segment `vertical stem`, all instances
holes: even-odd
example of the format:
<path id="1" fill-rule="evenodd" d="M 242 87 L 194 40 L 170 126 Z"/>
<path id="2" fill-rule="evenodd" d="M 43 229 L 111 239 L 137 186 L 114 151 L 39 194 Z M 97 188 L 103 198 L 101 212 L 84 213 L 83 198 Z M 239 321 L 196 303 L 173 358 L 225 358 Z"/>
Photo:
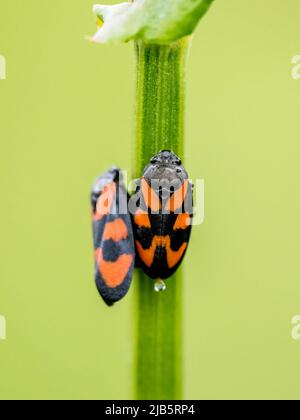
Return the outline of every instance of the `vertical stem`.
<path id="1" fill-rule="evenodd" d="M 136 175 L 140 177 L 143 169 L 153 155 L 164 149 L 171 150 L 182 157 L 183 153 L 184 127 L 185 72 L 187 51 L 189 43 L 187 38 L 168 46 L 146 45 L 141 42 L 136 42 L 137 66 L 137 160 Z M 167 290 L 162 293 L 154 293 L 154 282 L 140 271 L 137 276 L 137 288 L 136 367 L 136 399 L 182 399 L 182 367 L 181 361 L 182 339 L 182 276 L 180 272 L 167 281 Z"/>

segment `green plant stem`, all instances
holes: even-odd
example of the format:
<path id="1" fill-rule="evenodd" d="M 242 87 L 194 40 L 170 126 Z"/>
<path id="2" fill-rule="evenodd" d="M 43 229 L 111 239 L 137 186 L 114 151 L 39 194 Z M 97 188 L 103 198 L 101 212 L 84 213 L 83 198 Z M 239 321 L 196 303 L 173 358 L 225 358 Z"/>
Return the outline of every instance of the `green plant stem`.
<path id="1" fill-rule="evenodd" d="M 184 128 L 185 77 L 186 59 L 189 40 L 186 38 L 168 46 L 146 45 L 139 41 L 135 45 L 137 57 L 137 160 L 136 175 L 139 177 L 153 155 L 164 149 L 171 150 L 183 157 Z M 182 276 L 180 271 L 167 281 L 167 291 L 159 293 L 154 291 L 154 282 L 141 272 L 137 273 L 137 306 L 136 315 L 137 319 L 136 334 L 136 399 L 182 399 Z"/>

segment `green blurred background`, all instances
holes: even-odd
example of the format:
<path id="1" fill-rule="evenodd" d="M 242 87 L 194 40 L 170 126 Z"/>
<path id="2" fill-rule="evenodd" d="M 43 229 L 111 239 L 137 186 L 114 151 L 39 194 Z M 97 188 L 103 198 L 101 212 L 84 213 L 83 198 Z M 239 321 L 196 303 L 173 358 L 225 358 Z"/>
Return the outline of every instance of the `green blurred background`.
<path id="1" fill-rule="evenodd" d="M 132 362 L 134 311 L 134 289 L 122 303 L 110 309 L 103 304 L 94 289 L 89 198 L 90 183 L 102 171 L 114 163 L 128 170 L 132 165 L 134 126 L 134 57 L 132 45 L 109 47 L 90 44 L 83 37 L 96 29 L 89 0 L 43 2 L 35 0 L 2 0 L 0 8 L 0 53 L 7 58 L 7 81 L 0 80 L 0 187 L 1 194 L 0 227 L 0 312 L 7 320 L 7 341 L 0 341 L 0 399 L 123 399 L 132 397 Z M 299 218 L 300 82 L 291 78 L 291 58 L 300 53 L 300 0 L 217 0 L 199 27 L 193 41 L 188 73 L 186 164 L 192 178 L 204 177 L 206 184 L 206 217 L 204 225 L 195 228 L 189 253 L 185 262 L 184 313 L 185 398 L 232 399 L 298 399 L 300 395 L 300 343 L 291 339 L 291 318 L 300 311 Z"/>

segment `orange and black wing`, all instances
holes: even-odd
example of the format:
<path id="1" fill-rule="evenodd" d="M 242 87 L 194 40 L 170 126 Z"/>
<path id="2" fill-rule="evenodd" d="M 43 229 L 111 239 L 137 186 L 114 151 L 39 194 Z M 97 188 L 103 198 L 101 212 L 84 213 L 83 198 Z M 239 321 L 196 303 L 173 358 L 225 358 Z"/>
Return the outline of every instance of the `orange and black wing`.
<path id="1" fill-rule="evenodd" d="M 191 232 L 192 206 L 188 206 L 187 203 L 192 203 L 192 187 L 188 180 L 184 181 L 180 187 L 173 193 L 168 201 L 163 206 L 158 193 L 152 189 L 148 182 L 143 178 L 141 181 L 141 204 L 134 217 L 134 231 L 136 248 L 139 264 L 143 270 L 150 278 L 157 279 L 167 279 L 175 272 L 180 265 L 186 252 Z"/>
<path id="2" fill-rule="evenodd" d="M 167 241 L 165 249 L 167 272 L 173 274 L 181 264 L 187 250 L 190 238 L 192 228 L 193 208 L 193 188 L 190 182 L 186 179 L 183 183 L 180 189 L 174 192 L 170 199 L 169 205 L 167 202 L 167 206 L 170 211 L 170 223 L 169 227 L 170 231 L 170 241 Z"/>
<path id="3" fill-rule="evenodd" d="M 151 189 L 145 178 L 139 180 L 136 193 L 138 198 L 138 207 L 133 216 L 133 225 L 136 250 L 136 266 L 145 270 L 146 267 L 151 267 L 154 259 L 151 246 L 153 241 L 154 235 L 151 222 L 151 208 L 156 212 L 161 209 L 161 203 L 155 191 Z"/>
<path id="4" fill-rule="evenodd" d="M 131 220 L 130 216 L 126 210 L 128 197 L 124 186 L 120 178 L 119 170 L 113 169 L 99 178 L 95 184 L 92 194 L 93 222 L 95 257 L 95 279 L 98 290 L 105 302 L 110 305 L 122 299 L 127 293 L 131 284 L 135 262 L 135 248 Z"/>

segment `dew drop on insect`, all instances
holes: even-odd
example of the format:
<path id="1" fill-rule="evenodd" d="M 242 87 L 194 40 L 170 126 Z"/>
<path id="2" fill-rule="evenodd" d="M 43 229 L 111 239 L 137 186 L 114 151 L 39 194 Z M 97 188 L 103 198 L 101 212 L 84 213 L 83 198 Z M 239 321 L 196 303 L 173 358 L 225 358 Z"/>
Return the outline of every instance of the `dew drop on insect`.
<path id="1" fill-rule="evenodd" d="M 158 280 L 155 282 L 154 289 L 157 292 L 162 292 L 166 290 L 166 285 L 164 281 L 162 280 Z"/>

